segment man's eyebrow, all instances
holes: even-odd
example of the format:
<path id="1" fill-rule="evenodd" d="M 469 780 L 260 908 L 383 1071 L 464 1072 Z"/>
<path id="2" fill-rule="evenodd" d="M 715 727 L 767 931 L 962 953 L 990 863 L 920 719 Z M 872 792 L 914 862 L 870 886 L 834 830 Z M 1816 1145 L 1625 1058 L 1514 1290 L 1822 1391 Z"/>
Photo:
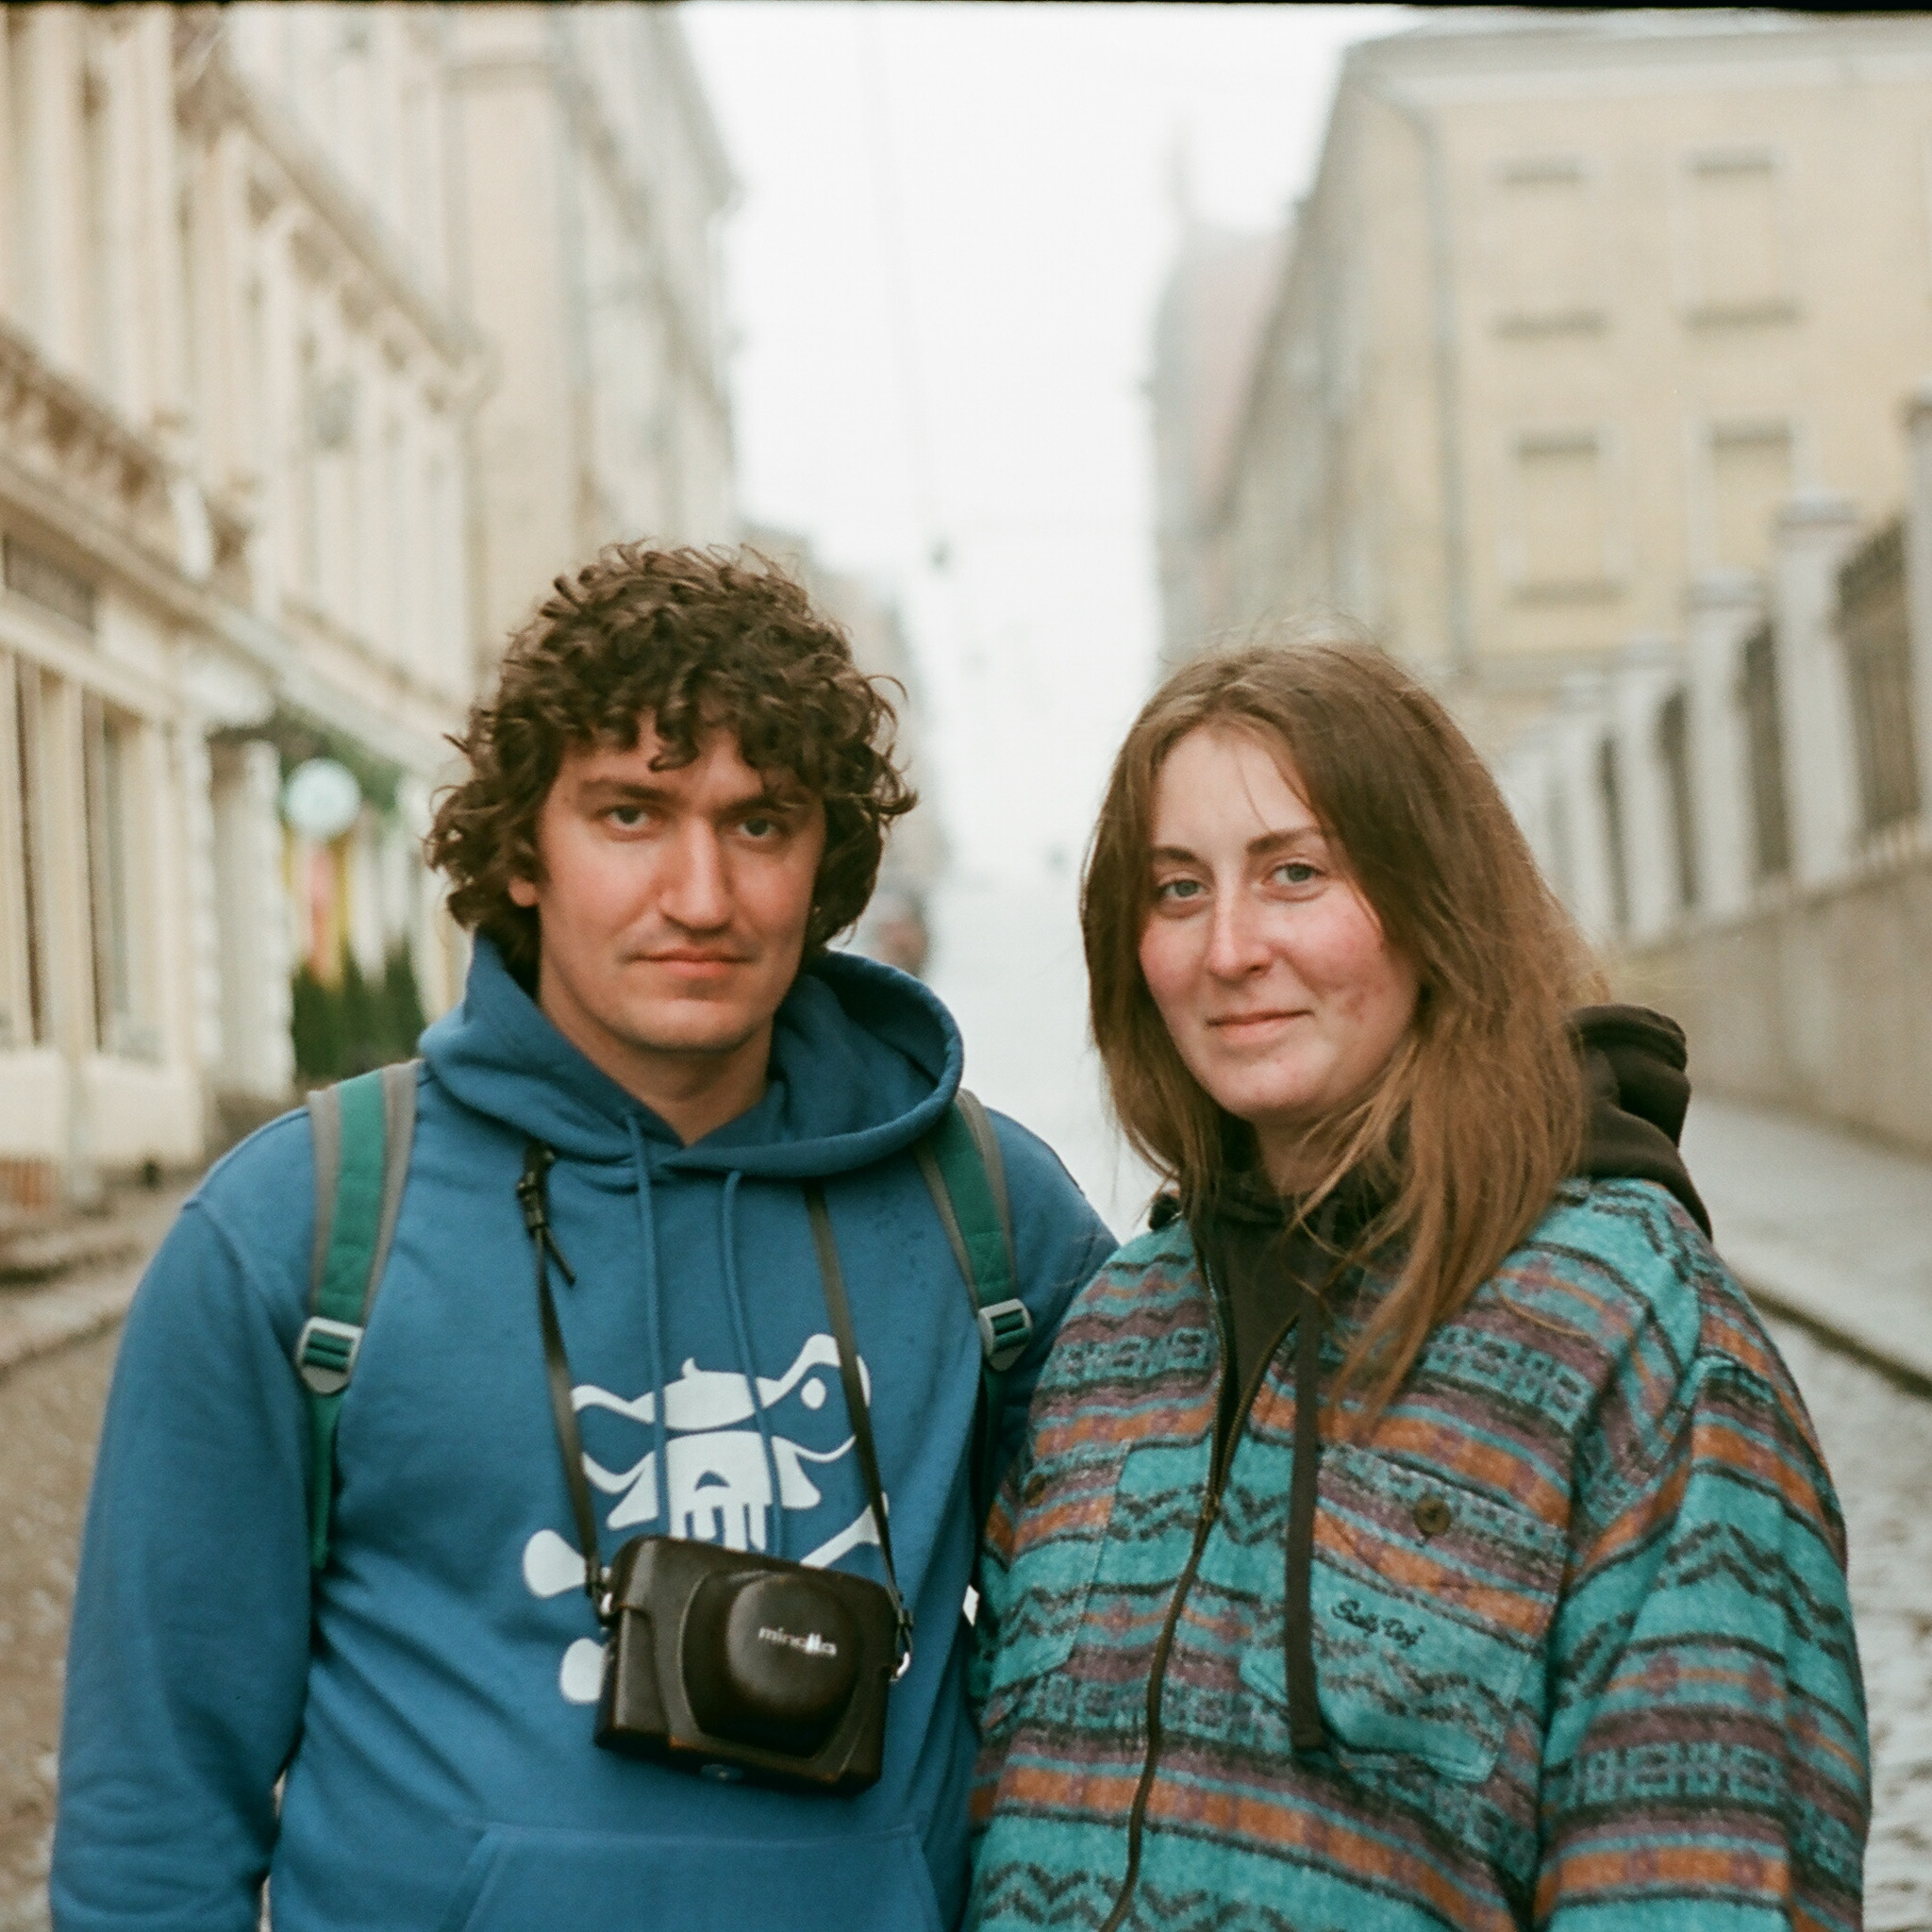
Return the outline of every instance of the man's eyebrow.
<path id="1" fill-rule="evenodd" d="M 590 778 L 582 782 L 582 795 L 593 802 L 658 802 L 675 795 L 669 786 L 613 776 Z M 810 795 L 800 789 L 776 790 L 769 787 L 730 801 L 725 810 L 735 812 L 770 811 L 795 811 L 808 807 Z"/>

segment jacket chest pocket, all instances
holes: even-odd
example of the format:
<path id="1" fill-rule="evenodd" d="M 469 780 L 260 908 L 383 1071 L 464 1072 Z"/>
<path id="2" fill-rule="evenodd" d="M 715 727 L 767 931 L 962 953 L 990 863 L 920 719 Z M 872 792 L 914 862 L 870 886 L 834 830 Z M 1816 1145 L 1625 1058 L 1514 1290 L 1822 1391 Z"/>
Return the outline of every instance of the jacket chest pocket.
<path id="1" fill-rule="evenodd" d="M 1206 1494 L 1207 1450 L 1201 1443 L 1138 1445 L 1122 1459 L 1058 1470 L 1041 1482 L 1019 1523 L 1007 1590 L 1008 1602 L 981 1722 L 981 1736 L 992 1739 L 1013 1724 L 1023 1707 L 1080 1702 L 1082 1675 L 1095 1677 L 1105 1700 L 1118 1697 L 1124 1682 L 1136 1712 L 1144 1695 L 1145 1669 L 1136 1658 L 1124 1664 L 1123 1654 L 1151 1647 L 1153 1635 L 1143 1606 L 1165 1606 L 1165 1593 L 1182 1566 Z M 1097 1593 L 1101 1611 L 1090 1624 L 1090 1606 Z M 1085 1636 L 1091 1656 L 1074 1659 Z M 1128 1607 L 1121 1618 L 1108 1613 L 1117 1601 Z"/>
<path id="2" fill-rule="evenodd" d="M 1018 1522 L 1003 1595 L 1007 1607 L 1000 1623 L 980 1722 L 982 1738 L 997 1737 L 1015 1722 L 1029 1687 L 1060 1668 L 1074 1652 L 1108 1525 L 1113 1493 L 1112 1469 L 1076 1468 L 1033 1472 Z"/>
<path id="3" fill-rule="evenodd" d="M 1320 1709 L 1332 1740 L 1345 1755 L 1419 1759 L 1457 1780 L 1479 1781 L 1490 1774 L 1543 1647 L 1563 1574 L 1567 1542 L 1559 1527 L 1441 1474 L 1348 1445 L 1332 1445 L 1323 1455 L 1310 1607 Z M 1286 1706 L 1286 1675 L 1282 1628 L 1276 1624 L 1274 1641 L 1257 1644 L 1242 1661 L 1241 1677 L 1251 1688 Z"/>

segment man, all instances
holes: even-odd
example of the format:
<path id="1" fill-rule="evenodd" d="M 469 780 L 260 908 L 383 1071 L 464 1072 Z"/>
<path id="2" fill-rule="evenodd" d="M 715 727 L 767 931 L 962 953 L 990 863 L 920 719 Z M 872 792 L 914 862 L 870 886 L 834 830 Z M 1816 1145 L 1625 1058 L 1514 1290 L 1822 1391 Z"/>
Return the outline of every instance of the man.
<path id="1" fill-rule="evenodd" d="M 380 1291 L 339 1414 L 327 1563 L 310 1575 L 306 1398 L 291 1359 L 308 1314 L 316 1191 L 309 1117 L 286 1115 L 214 1169 L 158 1253 L 130 1312 L 102 1442 L 75 1603 L 52 1896 L 57 1925 L 254 1932 L 265 1878 L 276 1928 L 908 1928 L 954 1924 L 964 1907 L 973 1736 L 964 1700 L 966 1594 L 975 1537 L 968 1468 L 981 1356 L 970 1302 L 916 1155 L 958 1090 L 961 1041 L 944 1008 L 913 979 L 824 947 L 865 906 L 888 822 L 912 803 L 890 756 L 891 708 L 792 581 L 754 562 L 625 546 L 568 579 L 513 642 L 463 741 L 471 774 L 442 803 L 428 845 L 476 942 L 463 1006 L 425 1034 L 408 1177 Z M 520 1181 L 535 1148 L 546 1149 L 557 1312 L 604 1561 L 632 1536 L 659 1532 L 887 1579 L 806 1201 L 821 1188 L 842 1266 L 900 1589 L 915 1621 L 911 1667 L 888 1691 L 882 1777 L 857 1797 L 725 1784 L 595 1746 L 602 1651 L 553 1417 Z M 1010 1445 L 1061 1310 L 1111 1248 L 1110 1237 L 1043 1144 L 999 1121 L 1020 1285 L 1034 1340 L 1009 1379 L 1003 1434 Z"/>

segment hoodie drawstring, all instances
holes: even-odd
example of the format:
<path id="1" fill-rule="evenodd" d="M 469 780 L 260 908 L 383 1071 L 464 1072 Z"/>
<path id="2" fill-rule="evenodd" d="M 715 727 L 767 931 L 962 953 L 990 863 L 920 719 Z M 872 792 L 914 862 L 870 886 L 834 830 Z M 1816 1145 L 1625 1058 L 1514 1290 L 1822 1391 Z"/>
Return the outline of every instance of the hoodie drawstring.
<path id="1" fill-rule="evenodd" d="M 1285 1568 L 1285 1669 L 1291 1748 L 1298 1757 L 1322 1751 L 1326 1743 L 1320 1712 L 1312 1640 L 1312 1564 L 1321 1448 L 1320 1364 L 1326 1291 L 1335 1278 L 1332 1270 L 1321 1290 L 1303 1282 L 1296 1345 L 1293 1456 Z M 1332 1194 L 1323 1209 L 1315 1236 L 1316 1257 L 1330 1256 L 1339 1202 Z"/>
<path id="2" fill-rule="evenodd" d="M 727 1176 L 722 1197 L 720 1241 L 724 1274 L 724 1299 L 740 1363 L 742 1369 L 766 1462 L 771 1496 L 770 1521 L 773 1527 L 773 1549 L 768 1553 L 782 1557 L 785 1554 L 784 1506 L 770 1419 L 758 1384 L 758 1378 L 750 1344 L 748 1325 L 736 1266 L 733 1208 L 741 1174 L 734 1169 Z"/>
<path id="3" fill-rule="evenodd" d="M 658 1513 L 669 1532 L 671 1502 L 666 1409 L 668 1394 L 663 1344 L 659 1274 L 649 1165 L 638 1122 L 633 1116 L 627 1123 L 638 1186 L 636 1198 L 643 1265 L 646 1321 L 647 1369 L 655 1394 L 653 1405 L 653 1454 Z"/>

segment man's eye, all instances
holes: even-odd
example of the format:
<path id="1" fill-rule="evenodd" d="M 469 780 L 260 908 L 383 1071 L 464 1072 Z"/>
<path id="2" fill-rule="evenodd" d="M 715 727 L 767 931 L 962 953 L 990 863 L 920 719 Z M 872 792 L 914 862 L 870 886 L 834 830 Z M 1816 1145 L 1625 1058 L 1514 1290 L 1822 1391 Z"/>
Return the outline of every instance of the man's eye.
<path id="1" fill-rule="evenodd" d="M 747 836 L 757 841 L 767 841 L 776 836 L 784 829 L 781 821 L 770 815 L 759 815 L 742 821 L 740 827 Z"/>

